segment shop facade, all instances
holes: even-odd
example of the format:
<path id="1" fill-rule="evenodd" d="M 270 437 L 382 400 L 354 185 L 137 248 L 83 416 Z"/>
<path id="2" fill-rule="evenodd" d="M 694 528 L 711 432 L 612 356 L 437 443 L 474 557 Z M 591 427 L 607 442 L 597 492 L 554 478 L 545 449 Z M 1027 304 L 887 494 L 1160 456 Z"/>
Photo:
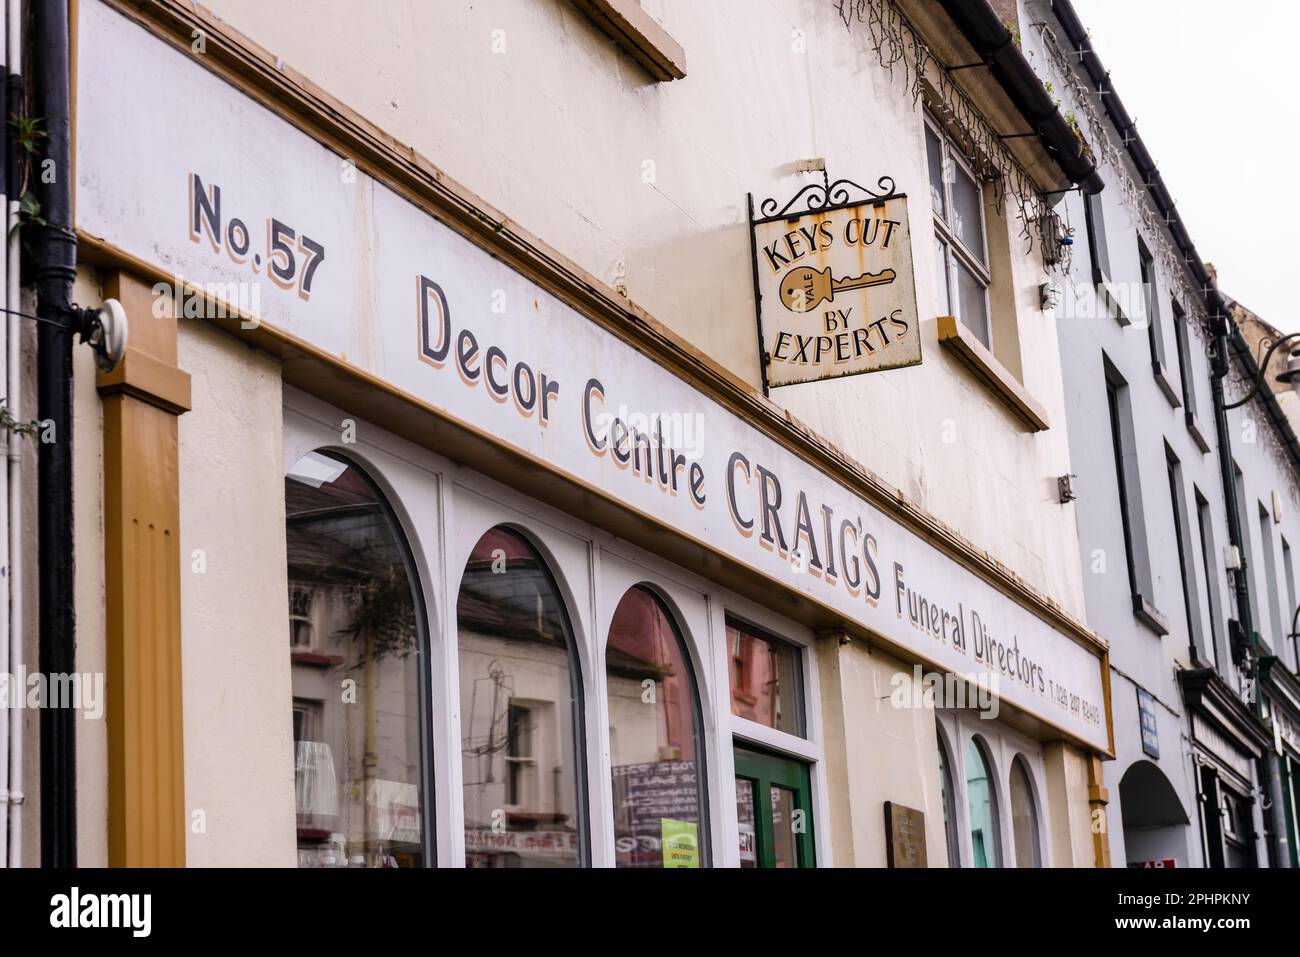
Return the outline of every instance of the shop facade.
<path id="1" fill-rule="evenodd" d="M 1041 144 L 993 157 L 966 143 L 942 108 L 946 95 L 1009 118 L 1015 99 L 985 78 L 958 90 L 935 63 L 967 53 L 968 35 L 920 8 L 889 13 L 933 61 L 924 102 L 892 88 L 885 66 L 849 73 L 877 94 L 880 174 L 854 214 L 860 236 L 905 235 L 909 283 L 894 319 L 920 340 L 920 366 L 770 390 L 760 367 L 750 280 L 761 258 L 730 197 L 716 251 L 656 259 L 655 316 L 634 302 L 635 277 L 605 281 L 580 240 L 576 262 L 460 186 L 387 128 L 314 83 L 330 79 L 257 46 L 283 26 L 260 11 L 82 0 L 75 7 L 78 43 L 113 48 L 113 62 L 76 58 L 76 207 L 80 300 L 119 299 L 132 317 L 132 344 L 120 371 L 101 374 L 77 358 L 80 655 L 130 699 L 103 724 L 79 727 L 79 849 L 83 863 L 308 866 L 1104 866 L 1108 859 L 1102 761 L 1113 753 L 1107 643 L 1083 626 L 1073 516 L 1055 490 L 1070 470 L 1051 313 L 1036 301 L 1045 270 L 1041 243 L 1024 252 L 1013 193 L 998 199 L 989 164 L 1004 162 L 1029 205 L 1069 179 Z M 159 147 L 156 120 L 198 111 L 238 129 L 239 148 L 183 137 Z M 807 32 L 837 51 L 861 39 L 829 4 Z M 759 194 L 806 196 L 808 174 L 789 171 L 753 184 Z M 588 22 L 561 3 L 532 30 Z M 658 287 L 679 281 L 704 306 L 688 311 Z M 843 208 L 825 175 L 819 218 Z M 636 207 L 620 242 L 652 228 Z M 737 86 L 702 72 L 705 96 Z M 545 193 L 546 168 L 518 177 Z M 794 229 L 775 256 L 801 255 Z M 133 478 L 147 462 L 159 478 L 141 487 Z M 1003 457 L 980 473 L 980 447 Z M 741 289 L 739 306 L 709 289 Z M 771 149 L 755 168 L 803 144 Z"/>

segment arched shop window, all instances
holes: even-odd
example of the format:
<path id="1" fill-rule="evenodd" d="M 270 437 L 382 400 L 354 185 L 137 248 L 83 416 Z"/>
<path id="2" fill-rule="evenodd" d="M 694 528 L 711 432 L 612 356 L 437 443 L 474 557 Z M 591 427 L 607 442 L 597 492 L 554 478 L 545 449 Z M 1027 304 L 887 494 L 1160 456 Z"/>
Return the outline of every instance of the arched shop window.
<path id="1" fill-rule="evenodd" d="M 1041 866 L 1041 855 L 1039 837 L 1038 817 L 1030 779 L 1023 758 L 1017 756 L 1012 764 L 1009 788 L 1016 861 L 1016 867 L 1032 868 Z"/>
<path id="2" fill-rule="evenodd" d="M 606 652 L 614 828 L 617 867 L 697 867 L 707 865 L 701 724 L 694 677 L 681 635 L 660 598 L 643 586 L 635 586 L 623 595 L 611 623 Z"/>
<path id="3" fill-rule="evenodd" d="M 426 618 L 411 554 L 392 512 L 376 485 L 354 464 L 332 453 L 310 452 L 290 469 L 285 480 L 286 525 L 297 842 L 300 867 L 368 867 L 423 866 L 431 862 L 427 713 L 428 709 Z"/>
<path id="4" fill-rule="evenodd" d="M 949 866 L 957 868 L 960 864 L 959 843 L 957 839 L 957 829 L 955 799 L 955 791 L 952 774 L 952 766 L 941 734 L 937 734 L 942 806 L 943 810 L 946 842 Z"/>
<path id="5" fill-rule="evenodd" d="M 585 765 L 582 752 L 582 698 L 580 672 L 570 623 L 554 579 L 540 555 L 522 535 L 502 525 L 488 531 L 473 549 L 462 579 L 457 608 L 466 866 L 475 867 L 575 867 L 589 863 L 585 822 Z"/>
<path id="6" fill-rule="evenodd" d="M 968 745 L 966 756 L 966 784 L 972 848 L 971 867 L 1000 867 L 998 810 L 995 790 L 989 762 L 982 745 L 973 737 Z"/>

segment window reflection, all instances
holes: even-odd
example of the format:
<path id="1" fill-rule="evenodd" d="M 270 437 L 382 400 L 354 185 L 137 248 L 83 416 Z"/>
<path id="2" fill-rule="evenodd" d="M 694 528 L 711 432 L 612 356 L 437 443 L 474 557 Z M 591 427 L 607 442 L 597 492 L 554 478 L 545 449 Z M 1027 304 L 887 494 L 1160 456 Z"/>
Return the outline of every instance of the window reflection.
<path id="1" fill-rule="evenodd" d="M 682 641 L 662 602 L 649 590 L 638 586 L 626 592 L 613 616 L 606 650 L 616 856 L 618 867 L 702 867 L 704 809 L 697 751 L 700 733 L 694 683 Z"/>
<path id="2" fill-rule="evenodd" d="M 1017 867 L 1032 868 L 1041 866 L 1037 813 L 1029 777 L 1022 758 L 1017 757 L 1012 765 L 1009 790 Z"/>
<path id="3" fill-rule="evenodd" d="M 979 868 L 1000 867 L 997 804 L 988 763 L 982 749 L 976 740 L 972 739 L 968 746 L 966 757 L 966 782 L 972 845 L 972 866 Z"/>
<path id="4" fill-rule="evenodd" d="M 955 797 L 952 773 L 946 747 L 941 736 L 938 736 L 938 751 L 942 806 L 944 819 L 945 837 L 949 867 L 959 867 L 958 843 L 956 836 Z"/>
<path id="5" fill-rule="evenodd" d="M 421 697 L 425 660 L 417 587 L 408 552 L 388 508 L 375 487 L 354 465 L 326 453 L 312 452 L 290 470 L 285 483 L 297 844 L 300 867 L 373 867 L 420 866 L 426 863 L 423 811 Z"/>
<path id="6" fill-rule="evenodd" d="M 580 683 L 568 618 L 553 580 L 541 557 L 524 538 L 510 529 L 498 527 L 487 532 L 475 546 L 465 569 L 457 605 L 466 860 L 469 867 L 574 867 L 585 861 L 584 837 L 580 809 L 583 776 L 579 761 L 581 728 Z"/>
<path id="7" fill-rule="evenodd" d="M 757 825 L 754 800 L 755 782 L 749 779 L 737 776 L 735 782 L 737 801 L 737 815 L 739 838 L 739 847 L 740 867 L 745 868 L 757 868 L 759 865 L 757 849 Z"/>
<path id="8" fill-rule="evenodd" d="M 802 675 L 799 649 L 788 643 L 757 634 L 743 625 L 728 621 L 727 627 L 732 713 L 772 728 L 792 734 L 804 735 L 802 703 Z"/>

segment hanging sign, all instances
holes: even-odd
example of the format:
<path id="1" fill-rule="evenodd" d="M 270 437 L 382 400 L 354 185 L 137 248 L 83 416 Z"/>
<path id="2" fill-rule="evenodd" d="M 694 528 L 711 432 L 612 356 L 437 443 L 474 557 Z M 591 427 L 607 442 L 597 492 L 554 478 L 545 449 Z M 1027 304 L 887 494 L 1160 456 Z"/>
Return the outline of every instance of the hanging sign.
<path id="1" fill-rule="evenodd" d="M 875 193 L 847 180 L 808 185 L 780 210 L 775 200 L 764 200 L 757 220 L 750 200 L 756 294 L 765 386 L 772 387 L 915 365 L 922 362 L 906 195 L 894 192 L 893 180 L 882 176 Z M 850 202 L 855 190 L 867 198 Z"/>

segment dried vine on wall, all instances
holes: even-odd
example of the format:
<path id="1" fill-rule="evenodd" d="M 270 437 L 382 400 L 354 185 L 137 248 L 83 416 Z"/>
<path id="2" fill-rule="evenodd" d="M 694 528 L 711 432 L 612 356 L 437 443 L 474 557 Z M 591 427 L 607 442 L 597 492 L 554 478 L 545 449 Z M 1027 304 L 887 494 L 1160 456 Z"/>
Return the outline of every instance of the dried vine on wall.
<path id="1" fill-rule="evenodd" d="M 1065 51 L 1047 22 L 1040 20 L 1031 24 L 1054 70 L 1053 82 L 1061 85 L 1062 100 L 1085 131 L 1095 159 L 1108 168 L 1111 174 L 1105 177 L 1108 187 L 1113 187 L 1133 221 L 1153 259 L 1160 263 L 1180 305 L 1184 307 L 1191 327 L 1203 346 L 1210 341 L 1208 315 L 1203 306 L 1203 292 L 1196 288 L 1189 275 L 1183 255 L 1166 233 L 1171 222 L 1157 210 L 1146 184 L 1140 182 L 1131 174 L 1126 161 L 1126 144 L 1115 140 L 1109 118 L 1100 107 L 1100 93 L 1088 87 L 1075 69 L 1073 61 L 1081 60 L 1078 54 Z"/>
<path id="2" fill-rule="evenodd" d="M 1055 239 L 1051 204 L 963 90 L 949 77 L 944 64 L 937 59 L 892 0 L 835 0 L 837 10 L 847 29 L 856 23 L 864 25 L 873 51 L 890 77 L 900 76 L 916 107 L 923 101 L 951 133 L 979 178 L 992 184 L 996 209 L 1003 214 L 1008 197 L 1015 206 L 1022 236 L 1031 252 L 1036 239 L 1045 251 Z"/>
<path id="3" fill-rule="evenodd" d="M 1045 19 L 1032 24 L 1052 68 L 1053 90 L 1059 82 L 1062 100 L 1081 122 L 1099 165 L 1106 167 L 1106 185 L 1117 193 L 1143 241 L 1168 282 L 1202 348 L 1208 350 L 1213 340 L 1208 313 L 1204 305 L 1204 293 L 1188 270 L 1188 262 L 1167 233 L 1170 222 L 1157 208 L 1146 183 L 1138 181 L 1127 161 L 1126 142 L 1120 141 L 1100 103 L 1101 92 L 1090 88 L 1075 68 L 1082 56 L 1073 51 L 1066 51 Z M 1288 482 L 1288 493 L 1293 502 L 1300 507 L 1300 491 L 1290 453 L 1272 424 L 1261 393 L 1249 406 L 1256 424 L 1255 429 Z M 1252 386 L 1239 362 L 1230 362 L 1227 386 L 1228 395 L 1244 395 Z"/>

